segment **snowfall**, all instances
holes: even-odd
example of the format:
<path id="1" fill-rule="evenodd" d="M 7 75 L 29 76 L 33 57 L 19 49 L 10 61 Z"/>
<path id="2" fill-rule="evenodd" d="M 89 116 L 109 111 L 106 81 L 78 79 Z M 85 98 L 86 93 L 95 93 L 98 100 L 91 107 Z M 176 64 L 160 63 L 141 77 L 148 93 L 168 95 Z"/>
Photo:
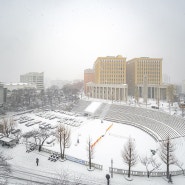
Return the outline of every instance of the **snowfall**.
<path id="1" fill-rule="evenodd" d="M 8 161 L 11 165 L 13 174 L 9 181 L 9 185 L 18 184 L 37 184 L 36 181 L 46 182 L 43 184 L 50 184 L 52 178 L 62 176 L 62 178 L 66 178 L 72 181 L 80 181 L 84 184 L 95 184 L 99 185 L 107 184 L 106 174 L 110 174 L 109 169 L 111 166 L 111 159 L 114 168 L 123 169 L 127 170 L 128 168 L 125 164 L 121 156 L 121 152 L 129 137 L 134 140 L 138 157 L 138 163 L 130 170 L 141 171 L 146 171 L 145 166 L 141 164 L 139 158 L 152 156 L 151 150 L 157 151 L 154 157 L 158 162 L 161 162 L 158 150 L 160 145 L 150 135 L 135 127 L 108 121 L 81 116 L 65 112 L 57 111 L 36 111 L 31 113 L 27 113 L 23 115 L 15 116 L 13 117 L 17 119 L 17 128 L 21 129 L 23 133 L 27 132 L 34 129 L 38 129 L 42 122 L 48 123 L 54 128 L 60 121 L 62 122 L 66 121 L 71 129 L 71 144 L 69 148 L 67 148 L 65 154 L 69 155 L 82 160 L 88 161 L 87 146 L 87 141 L 90 136 L 93 144 L 98 138 L 102 137 L 94 146 L 94 154 L 92 162 L 103 166 L 103 170 L 96 169 L 89 171 L 87 166 L 67 160 L 63 162 L 59 160 L 55 162 L 48 160 L 50 153 L 35 150 L 31 152 L 26 152 L 26 147 L 25 140 L 21 139 L 19 144 L 12 148 L 1 147 L 1 151 L 10 159 Z M 136 176 L 132 176 L 132 181 L 125 180 L 126 175 L 114 174 L 110 179 L 110 185 L 119 185 L 123 184 L 128 185 L 137 185 L 141 184 L 154 185 L 164 185 L 168 183 L 165 177 L 149 177 L 151 178 Z M 185 165 L 185 138 L 173 139 L 175 146 L 175 156 Z M 56 152 L 60 151 L 59 142 L 52 136 L 46 140 L 43 148 Z M 41 122 L 34 125 L 26 126 L 26 123 L 19 124 L 18 122 L 21 116 L 25 116 Z M 185 185 L 185 175 L 172 176 L 173 184 L 178 185 Z M 157 171 L 166 171 L 166 166 L 163 163 Z M 181 170 L 176 166 L 170 165 L 170 170 Z M 163 103 L 163 109 L 169 110 L 167 109 L 168 104 Z M 39 158 L 39 166 L 36 165 L 36 158 Z M 53 116 L 56 118 L 48 119 L 49 116 Z M 130 106 L 135 106 L 131 101 Z M 91 99 L 91 101 L 100 101 Z M 94 106 L 90 107 L 94 110 Z M 78 123 L 75 127 L 74 123 Z"/>

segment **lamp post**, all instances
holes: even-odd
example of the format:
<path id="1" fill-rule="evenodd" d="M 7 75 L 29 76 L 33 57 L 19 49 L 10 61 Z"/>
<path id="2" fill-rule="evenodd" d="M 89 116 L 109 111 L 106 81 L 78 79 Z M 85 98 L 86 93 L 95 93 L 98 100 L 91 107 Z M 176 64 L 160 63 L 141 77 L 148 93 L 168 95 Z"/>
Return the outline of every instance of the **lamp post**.
<path id="1" fill-rule="evenodd" d="M 111 175 L 107 174 L 106 173 L 107 185 L 109 185 L 110 176 Z"/>
<path id="2" fill-rule="evenodd" d="M 113 159 L 111 157 L 111 178 L 113 178 Z"/>

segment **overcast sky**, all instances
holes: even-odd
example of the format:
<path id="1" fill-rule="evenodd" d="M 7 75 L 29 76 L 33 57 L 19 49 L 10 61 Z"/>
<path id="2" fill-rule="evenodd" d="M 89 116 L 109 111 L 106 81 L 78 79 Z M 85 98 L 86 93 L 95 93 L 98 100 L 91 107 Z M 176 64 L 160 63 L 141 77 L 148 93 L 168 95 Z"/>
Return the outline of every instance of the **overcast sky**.
<path id="1" fill-rule="evenodd" d="M 84 69 L 93 67 L 93 64 L 97 57 L 102 56 L 112 56 L 121 55 L 129 60 L 136 57 L 158 57 L 163 58 L 163 73 L 169 75 L 172 82 L 180 82 L 185 79 L 185 0 L 0 0 L 0 81 L 5 82 L 18 82 L 20 75 L 29 72 L 44 72 L 46 78 L 64 80 L 83 79 L 83 75 Z"/>

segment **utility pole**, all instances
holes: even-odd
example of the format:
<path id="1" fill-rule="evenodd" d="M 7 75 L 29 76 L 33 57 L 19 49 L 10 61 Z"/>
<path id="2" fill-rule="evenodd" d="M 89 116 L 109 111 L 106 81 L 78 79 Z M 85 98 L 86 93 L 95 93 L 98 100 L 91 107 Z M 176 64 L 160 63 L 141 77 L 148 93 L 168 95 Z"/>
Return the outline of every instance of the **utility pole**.
<path id="1" fill-rule="evenodd" d="M 111 157 L 111 178 L 113 178 L 113 159 Z"/>

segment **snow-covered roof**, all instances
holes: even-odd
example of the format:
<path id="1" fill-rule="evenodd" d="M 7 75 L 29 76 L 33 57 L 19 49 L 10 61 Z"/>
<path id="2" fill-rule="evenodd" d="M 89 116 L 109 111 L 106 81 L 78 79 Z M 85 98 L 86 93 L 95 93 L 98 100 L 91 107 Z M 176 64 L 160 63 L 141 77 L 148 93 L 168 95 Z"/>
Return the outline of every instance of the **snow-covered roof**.
<path id="1" fill-rule="evenodd" d="M 14 141 L 14 139 L 6 137 L 2 137 L 1 139 L 0 137 L 0 141 L 2 141 L 8 143 L 12 141 Z"/>
<path id="2" fill-rule="evenodd" d="M 91 114 L 91 115 L 95 113 L 95 111 L 99 108 L 102 103 L 100 102 L 92 102 L 85 110 L 86 113 Z"/>

